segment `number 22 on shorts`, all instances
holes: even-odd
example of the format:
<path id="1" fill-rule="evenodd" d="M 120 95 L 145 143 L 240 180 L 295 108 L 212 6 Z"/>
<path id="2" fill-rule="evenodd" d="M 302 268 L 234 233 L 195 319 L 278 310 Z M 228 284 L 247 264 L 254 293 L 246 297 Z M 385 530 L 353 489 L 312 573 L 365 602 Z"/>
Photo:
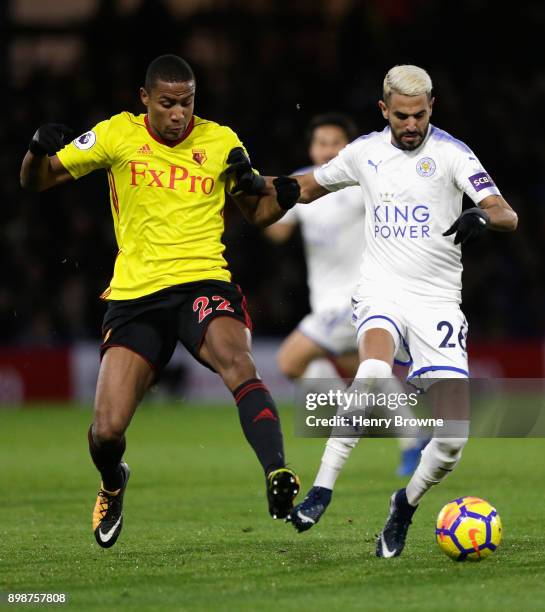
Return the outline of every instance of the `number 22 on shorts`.
<path id="1" fill-rule="evenodd" d="M 206 317 L 212 313 L 214 309 L 213 306 L 209 307 L 210 302 L 209 298 L 205 296 L 196 298 L 193 304 L 193 311 L 195 312 L 199 311 L 198 322 L 201 323 Z M 223 311 L 234 312 L 234 309 L 230 305 L 230 301 L 218 295 L 215 295 L 210 299 L 214 302 L 220 302 L 215 308 L 216 311 Z"/>

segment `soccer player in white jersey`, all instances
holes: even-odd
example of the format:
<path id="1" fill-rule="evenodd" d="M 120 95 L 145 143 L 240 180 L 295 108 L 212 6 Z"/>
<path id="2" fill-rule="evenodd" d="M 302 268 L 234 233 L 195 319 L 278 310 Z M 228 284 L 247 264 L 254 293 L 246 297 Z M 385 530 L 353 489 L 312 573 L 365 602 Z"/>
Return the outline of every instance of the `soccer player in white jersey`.
<path id="1" fill-rule="evenodd" d="M 355 377 L 359 364 L 356 333 L 352 321 L 351 299 L 359 279 L 359 271 L 364 243 L 365 204 L 360 187 L 356 186 L 325 195 L 311 206 L 297 205 L 289 210 L 279 221 L 265 229 L 266 236 L 278 243 L 286 242 L 299 224 L 304 248 L 308 273 L 309 298 L 311 310 L 282 344 L 277 357 L 279 368 L 285 376 L 315 391 L 321 380 L 329 389 L 331 384 L 342 383 L 339 373 L 346 379 L 351 380 Z M 309 147 L 307 151 L 314 167 L 300 169 L 294 174 L 303 174 L 330 161 L 350 142 L 357 136 L 357 127 L 351 118 L 341 113 L 331 112 L 313 116 L 307 132 Z M 401 460 L 397 472 L 401 477 L 414 473 L 420 457 L 420 452 L 427 441 L 414 436 L 414 431 L 412 437 L 400 438 Z M 359 439 L 355 437 L 342 442 L 354 447 Z M 412 417 L 412 412 L 405 406 L 403 416 Z M 330 444 L 337 445 L 336 439 L 331 439 Z"/>
<path id="2" fill-rule="evenodd" d="M 445 426 L 424 449 L 419 465 L 407 485 L 391 495 L 389 516 L 377 539 L 376 556 L 397 557 L 404 548 L 407 532 L 420 500 L 430 487 L 442 481 L 457 465 L 468 436 L 469 418 L 468 366 L 466 348 L 467 322 L 461 310 L 461 245 L 488 229 L 507 232 L 516 230 L 518 218 L 470 148 L 446 132 L 430 124 L 433 105 L 432 82 L 426 71 L 417 66 L 401 65 L 388 70 L 383 83 L 383 98 L 378 104 L 388 125 L 382 132 L 374 132 L 351 143 L 326 165 L 311 172 L 297 177 L 280 177 L 274 181 L 278 202 L 311 202 L 329 192 L 356 185 L 360 185 L 366 205 L 365 249 L 359 285 L 355 295 L 354 319 L 358 335 L 360 362 L 357 374 L 358 389 L 390 375 L 394 356 L 401 345 L 408 351 L 412 359 L 409 375 L 410 382 L 427 390 L 437 415 L 447 417 Z M 341 449 L 327 466 L 323 461 L 320 470 L 324 483 L 334 480 L 350 451 Z M 462 199 L 465 192 L 476 206 L 462 211 Z M 323 512 L 316 504 L 314 516 L 304 517 L 315 523 Z"/>
<path id="3" fill-rule="evenodd" d="M 300 226 L 308 273 L 309 298 L 311 311 L 283 343 L 278 355 L 279 368 L 288 378 L 297 379 L 303 377 L 310 363 L 324 357 L 334 356 L 337 367 L 349 377 L 354 375 L 359 364 L 355 334 L 351 321 L 351 299 L 359 278 L 360 255 L 363 248 L 363 236 L 365 207 L 359 187 L 354 187 L 335 193 L 328 194 L 311 206 L 297 205 L 291 209 L 276 223 L 264 229 L 267 236 L 277 242 L 284 242 L 292 235 L 296 227 Z M 309 147 L 308 152 L 314 166 L 301 169 L 294 174 L 302 174 L 331 160 L 350 142 L 357 136 L 357 128 L 351 119 L 339 113 L 328 113 L 312 118 L 308 132 Z M 319 379 L 318 368 L 313 367 L 314 377 Z M 331 375 L 332 364 L 326 371 Z"/>

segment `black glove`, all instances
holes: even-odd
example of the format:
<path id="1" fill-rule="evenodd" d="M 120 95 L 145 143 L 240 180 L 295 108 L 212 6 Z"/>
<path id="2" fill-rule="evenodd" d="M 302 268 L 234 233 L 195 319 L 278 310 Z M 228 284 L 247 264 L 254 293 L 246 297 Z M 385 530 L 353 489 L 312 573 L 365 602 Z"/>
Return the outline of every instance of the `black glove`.
<path id="1" fill-rule="evenodd" d="M 249 195 L 259 195 L 265 190 L 265 181 L 263 177 L 255 173 L 252 168 L 251 162 L 249 158 L 241 147 L 237 147 L 230 150 L 227 160 L 228 166 L 225 171 L 227 175 L 231 174 L 235 174 L 236 182 L 232 195 L 248 194 Z"/>
<path id="2" fill-rule="evenodd" d="M 285 176 L 279 176 L 272 181 L 275 188 L 277 196 L 277 201 L 280 207 L 285 210 L 289 210 L 299 201 L 300 195 L 300 187 L 297 180 L 291 177 Z"/>
<path id="3" fill-rule="evenodd" d="M 70 141 L 73 134 L 73 130 L 65 125 L 53 123 L 50 123 L 40 126 L 33 136 L 29 144 L 29 149 L 34 155 L 41 156 L 54 154 Z"/>
<path id="4" fill-rule="evenodd" d="M 449 229 L 442 234 L 444 236 L 450 236 L 456 232 L 454 243 L 463 245 L 479 236 L 486 228 L 490 224 L 490 219 L 487 213 L 479 207 L 473 207 L 462 212 L 462 213 Z"/>

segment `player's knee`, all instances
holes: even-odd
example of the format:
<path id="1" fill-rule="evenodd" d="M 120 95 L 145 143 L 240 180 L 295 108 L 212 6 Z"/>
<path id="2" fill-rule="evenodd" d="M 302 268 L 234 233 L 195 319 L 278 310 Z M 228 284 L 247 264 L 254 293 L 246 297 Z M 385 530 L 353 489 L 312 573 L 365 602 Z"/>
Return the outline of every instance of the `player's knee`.
<path id="1" fill-rule="evenodd" d="M 235 351 L 222 361 L 218 370 L 224 381 L 230 387 L 234 384 L 239 384 L 251 378 L 255 378 L 257 374 L 254 362 L 250 351 Z"/>
<path id="2" fill-rule="evenodd" d="M 277 355 L 277 364 L 280 372 L 286 377 L 290 379 L 296 379 L 301 377 L 304 370 L 302 366 L 297 367 L 297 364 L 290 359 L 284 352 L 280 351 Z"/>
<path id="3" fill-rule="evenodd" d="M 355 378 L 371 382 L 376 380 L 389 379 L 392 375 L 392 367 L 387 362 L 376 359 L 366 359 L 361 362 L 356 374 Z"/>
<path id="4" fill-rule="evenodd" d="M 279 371 L 286 377 L 290 379 L 296 379 L 301 377 L 304 371 L 304 365 L 299 363 L 299 367 L 297 363 L 292 357 L 292 352 L 286 344 L 285 342 L 280 348 L 276 356 L 276 360 Z"/>
<path id="5" fill-rule="evenodd" d="M 126 425 L 121 419 L 111 418 L 99 418 L 95 418 L 92 429 L 93 439 L 97 445 L 112 443 L 117 443 L 121 441 L 125 433 Z"/>

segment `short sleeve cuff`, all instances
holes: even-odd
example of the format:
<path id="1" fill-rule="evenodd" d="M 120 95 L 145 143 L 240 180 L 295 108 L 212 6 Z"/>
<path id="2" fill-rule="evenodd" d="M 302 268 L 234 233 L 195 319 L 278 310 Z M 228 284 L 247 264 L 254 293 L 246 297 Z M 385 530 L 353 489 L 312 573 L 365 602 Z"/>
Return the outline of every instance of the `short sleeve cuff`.
<path id="1" fill-rule="evenodd" d="M 319 168 L 315 168 L 313 172 L 314 178 L 318 184 L 329 191 L 334 191 L 333 187 L 327 184 L 327 180 L 325 176 L 324 177 L 325 172 L 324 172 L 323 168 L 317 167 Z"/>

